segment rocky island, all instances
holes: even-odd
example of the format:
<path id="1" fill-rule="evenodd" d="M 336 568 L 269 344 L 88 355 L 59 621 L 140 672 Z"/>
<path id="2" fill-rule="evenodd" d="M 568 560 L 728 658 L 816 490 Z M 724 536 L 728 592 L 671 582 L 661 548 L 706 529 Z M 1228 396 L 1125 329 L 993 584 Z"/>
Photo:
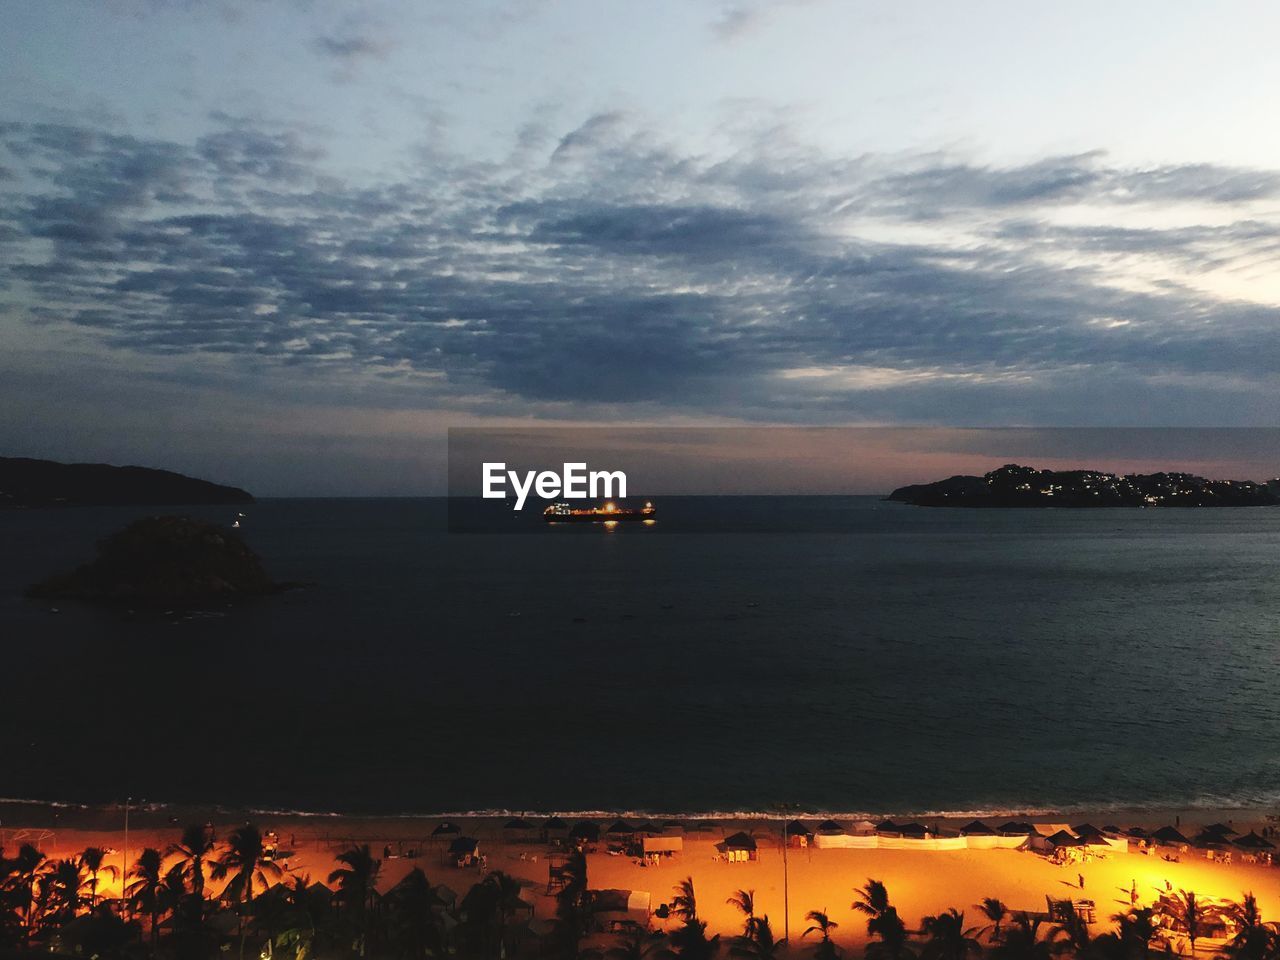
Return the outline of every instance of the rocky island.
<path id="1" fill-rule="evenodd" d="M 253 497 L 243 489 L 218 484 L 165 470 L 134 466 L 115 466 L 98 463 L 64 463 L 37 459 L 0 457 L 0 507 L 35 507 L 69 505 L 162 505 L 235 504 L 253 503 Z"/>
<path id="2" fill-rule="evenodd" d="M 184 516 L 159 516 L 140 519 L 98 543 L 99 557 L 69 573 L 58 575 L 29 588 L 28 596 L 41 599 L 68 599 L 109 606 L 162 607 L 191 607 L 271 594 L 288 586 L 271 581 L 256 554 L 231 530 Z"/>
<path id="3" fill-rule="evenodd" d="M 1094 507 L 1218 507 L 1271 506 L 1280 503 L 1280 480 L 1262 484 L 1249 481 L 1212 480 L 1181 472 L 1121 475 L 1088 469 L 1064 471 L 1043 470 L 1009 463 L 980 477 L 959 475 L 932 483 L 904 486 L 893 491 L 886 499 L 922 506 L 942 506 L 988 508 L 1035 507 L 1089 508 Z"/>

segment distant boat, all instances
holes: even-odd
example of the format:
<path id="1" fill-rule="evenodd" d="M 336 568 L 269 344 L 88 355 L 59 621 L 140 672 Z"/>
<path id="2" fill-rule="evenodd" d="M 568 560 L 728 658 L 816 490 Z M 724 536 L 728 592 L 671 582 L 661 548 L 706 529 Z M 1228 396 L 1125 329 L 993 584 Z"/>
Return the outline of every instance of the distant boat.
<path id="1" fill-rule="evenodd" d="M 238 512 L 236 518 L 231 526 L 233 529 L 237 529 L 241 528 L 241 524 L 240 520 L 246 516 L 243 512 Z"/>
<path id="2" fill-rule="evenodd" d="M 544 511 L 544 520 L 549 523 L 570 522 L 587 522 L 611 524 L 620 521 L 644 521 L 650 524 L 656 520 L 656 509 L 651 502 L 646 502 L 642 509 L 620 507 L 611 501 L 599 507 L 573 508 L 568 503 L 558 502 L 550 505 Z"/>

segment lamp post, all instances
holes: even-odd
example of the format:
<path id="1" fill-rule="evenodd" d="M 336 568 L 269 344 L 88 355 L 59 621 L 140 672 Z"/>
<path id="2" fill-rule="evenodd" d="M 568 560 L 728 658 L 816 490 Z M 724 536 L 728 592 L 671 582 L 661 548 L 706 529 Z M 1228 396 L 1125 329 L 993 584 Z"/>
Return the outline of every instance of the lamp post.
<path id="1" fill-rule="evenodd" d="M 128 871 L 129 829 L 129 817 L 131 797 L 127 797 L 125 802 L 124 817 L 124 835 L 122 855 L 121 884 L 121 911 L 123 915 L 127 912 L 126 894 Z"/>
<path id="2" fill-rule="evenodd" d="M 784 940 L 789 941 L 789 899 L 788 828 L 787 817 L 790 811 L 795 810 L 795 805 L 786 803 L 776 803 L 773 808 L 779 813 L 782 823 L 782 849 L 784 900 Z"/>

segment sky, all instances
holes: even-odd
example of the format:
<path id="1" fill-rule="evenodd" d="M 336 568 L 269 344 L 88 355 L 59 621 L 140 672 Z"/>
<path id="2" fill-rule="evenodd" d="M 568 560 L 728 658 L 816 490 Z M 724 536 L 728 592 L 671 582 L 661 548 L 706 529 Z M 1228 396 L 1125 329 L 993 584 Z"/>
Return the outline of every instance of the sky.
<path id="1" fill-rule="evenodd" d="M 1280 419 L 1280 125 L 1273 122 L 1280 64 L 1268 44 L 1280 27 L 1280 7 L 1260 3 L 889 3 L 721 0 L 641 3 L 269 0 L 0 1 L 0 454 L 157 465 L 243 486 L 262 495 L 409 495 L 444 489 L 446 429 L 494 426 L 1270 426 Z"/>

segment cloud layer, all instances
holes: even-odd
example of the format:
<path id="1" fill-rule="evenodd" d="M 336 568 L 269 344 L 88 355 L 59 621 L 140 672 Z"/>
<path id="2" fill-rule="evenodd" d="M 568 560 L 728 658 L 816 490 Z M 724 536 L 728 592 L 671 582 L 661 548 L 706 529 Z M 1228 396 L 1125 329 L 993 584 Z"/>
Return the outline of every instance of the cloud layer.
<path id="1" fill-rule="evenodd" d="M 977 423 L 1271 422 L 1276 412 L 1271 380 L 1280 365 L 1275 287 L 1267 287 L 1280 246 L 1280 172 L 1194 164 L 1121 169 L 1099 152 L 996 168 L 949 155 L 826 157 L 782 135 L 752 137 L 714 157 L 683 151 L 634 116 L 606 112 L 531 140 L 546 149 L 495 165 L 431 150 L 410 174 L 363 184 L 333 178 L 307 134 L 219 113 L 193 143 L 109 133 L 87 125 L 0 124 L 1 282 L 8 316 L 99 344 L 118 358 L 161 356 L 248 363 L 261 376 L 334 376 L 356 395 L 363 383 L 414 403 L 471 412 L 590 416 L 600 411 L 791 421 L 880 420 Z M 372 55 L 353 33 L 326 51 L 339 60 Z"/>

